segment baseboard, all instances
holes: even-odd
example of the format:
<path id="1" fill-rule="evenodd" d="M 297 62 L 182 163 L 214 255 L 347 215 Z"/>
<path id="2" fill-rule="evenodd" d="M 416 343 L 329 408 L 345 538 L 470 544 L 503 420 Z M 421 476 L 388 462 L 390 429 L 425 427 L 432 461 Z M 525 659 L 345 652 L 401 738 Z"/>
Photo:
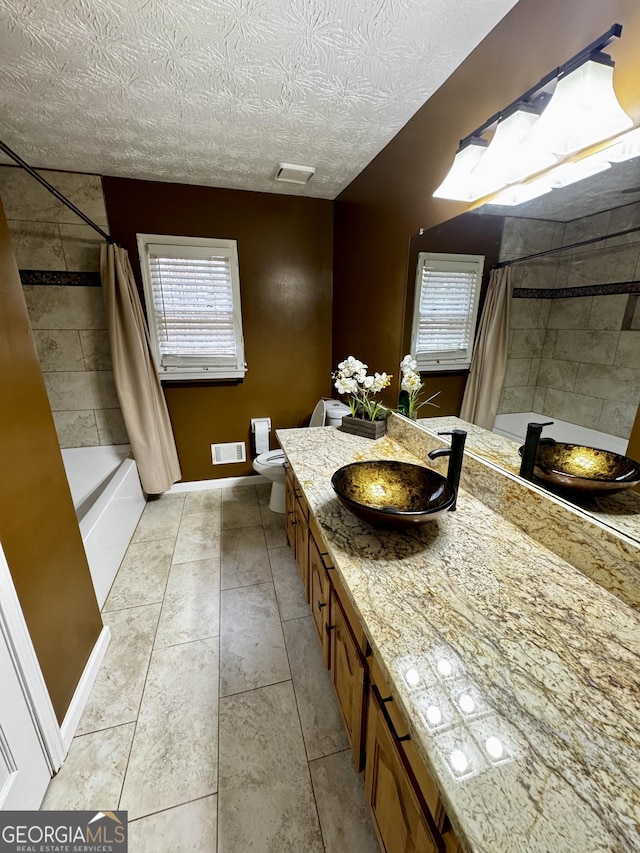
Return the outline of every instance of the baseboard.
<path id="1" fill-rule="evenodd" d="M 272 481 L 261 475 L 258 474 L 254 475 L 247 475 L 217 479 L 181 482 L 174 485 L 165 493 L 169 495 L 174 494 L 204 490 L 210 490 L 230 488 L 236 486 L 243 486 L 268 484 Z"/>
<path id="2" fill-rule="evenodd" d="M 93 649 L 85 667 L 61 726 L 60 729 L 65 751 L 68 752 L 90 694 L 92 688 L 97 676 L 110 640 L 110 630 L 109 626 L 104 626 Z"/>

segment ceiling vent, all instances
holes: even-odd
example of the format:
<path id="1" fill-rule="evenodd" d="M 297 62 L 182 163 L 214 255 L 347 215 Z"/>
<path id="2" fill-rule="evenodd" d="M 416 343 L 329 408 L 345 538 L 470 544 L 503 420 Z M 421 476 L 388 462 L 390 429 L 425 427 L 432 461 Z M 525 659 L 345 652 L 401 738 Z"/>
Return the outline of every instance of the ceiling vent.
<path id="1" fill-rule="evenodd" d="M 304 166 L 281 162 L 277 164 L 275 180 L 283 182 L 298 184 L 306 184 L 315 173 L 315 167 Z"/>

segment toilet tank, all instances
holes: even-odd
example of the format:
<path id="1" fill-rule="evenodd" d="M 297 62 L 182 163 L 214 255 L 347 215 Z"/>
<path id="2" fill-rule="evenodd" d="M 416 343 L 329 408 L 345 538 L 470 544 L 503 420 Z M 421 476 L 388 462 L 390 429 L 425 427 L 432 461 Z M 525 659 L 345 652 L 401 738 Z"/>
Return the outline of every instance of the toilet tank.
<path id="1" fill-rule="evenodd" d="M 343 415 L 348 415 L 350 411 L 349 407 L 340 401 L 331 399 L 321 399 L 316 406 L 310 420 L 309 427 L 326 426 L 338 426 L 341 424 Z"/>

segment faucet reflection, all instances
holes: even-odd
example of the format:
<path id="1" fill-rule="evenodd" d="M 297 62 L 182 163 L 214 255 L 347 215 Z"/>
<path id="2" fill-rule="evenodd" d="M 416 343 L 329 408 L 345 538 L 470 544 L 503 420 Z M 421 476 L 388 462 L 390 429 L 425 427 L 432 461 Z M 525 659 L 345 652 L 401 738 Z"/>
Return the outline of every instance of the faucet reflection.
<path id="1" fill-rule="evenodd" d="M 428 453 L 430 459 L 434 459 L 445 456 L 449 456 L 449 462 L 447 474 L 447 479 L 452 486 L 456 495 L 456 499 L 448 510 L 452 511 L 456 510 L 457 495 L 459 484 L 465 444 L 467 432 L 460 429 L 454 429 L 449 432 L 438 432 L 438 435 L 445 436 L 451 436 L 451 447 L 438 448 Z"/>

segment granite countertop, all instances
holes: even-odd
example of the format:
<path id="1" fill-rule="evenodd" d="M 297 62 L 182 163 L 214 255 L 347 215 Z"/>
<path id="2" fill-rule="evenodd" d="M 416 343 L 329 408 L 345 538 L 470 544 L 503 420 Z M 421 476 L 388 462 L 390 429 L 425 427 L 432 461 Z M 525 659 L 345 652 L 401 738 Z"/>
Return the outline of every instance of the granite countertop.
<path id="1" fill-rule="evenodd" d="M 383 531 L 363 523 L 341 506 L 331 488 L 330 477 L 339 466 L 361 459 L 395 458 L 425 464 L 388 436 L 375 442 L 328 428 L 278 430 L 278 437 L 325 538 L 325 543 L 423 758 L 435 778 L 448 813 L 464 847 L 470 851 L 543 853 L 640 850 L 640 615 L 468 493 L 460 489 L 457 509 L 414 531 Z"/>
<path id="2" fill-rule="evenodd" d="M 451 416 L 421 419 L 417 422 L 422 426 L 434 432 L 459 428 L 466 430 L 468 435 L 466 446 L 469 451 L 515 475 L 519 475 L 520 461 L 518 450 L 520 443 L 455 417 Z M 580 500 L 573 505 L 630 538 L 640 541 L 640 493 L 633 490 L 627 490 L 613 495 Z"/>

